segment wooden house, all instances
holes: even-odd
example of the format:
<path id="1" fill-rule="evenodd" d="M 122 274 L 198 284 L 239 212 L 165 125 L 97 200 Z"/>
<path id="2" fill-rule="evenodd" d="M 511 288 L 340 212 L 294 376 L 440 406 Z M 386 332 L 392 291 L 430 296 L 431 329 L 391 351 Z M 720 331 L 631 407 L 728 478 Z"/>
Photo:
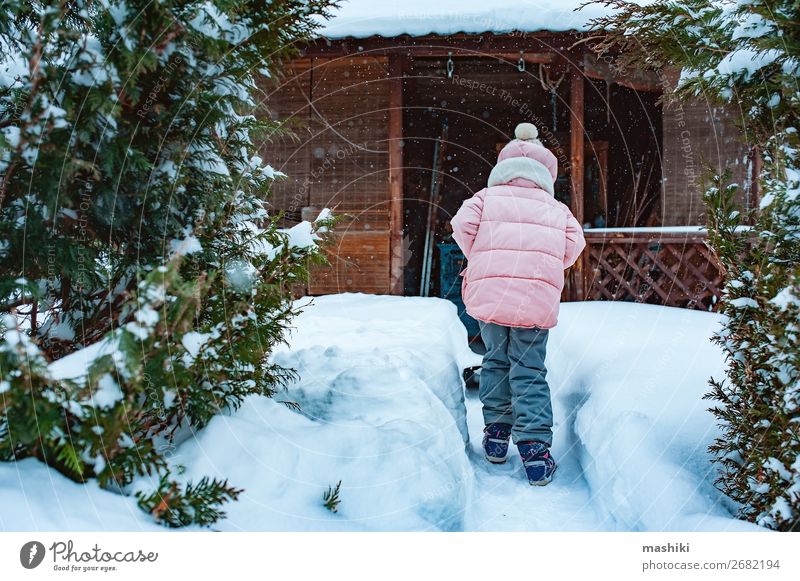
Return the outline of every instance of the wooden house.
<path id="1" fill-rule="evenodd" d="M 556 153 L 561 167 L 555 193 L 584 225 L 588 247 L 569 275 L 564 300 L 628 300 L 711 310 L 718 298 L 722 274 L 705 243 L 701 181 L 705 165 L 731 168 L 742 187 L 743 205 L 757 204 L 750 149 L 736 139 L 729 112 L 718 110 L 701 101 L 666 107 L 658 101 L 664 89 L 677 80 L 677 72 L 618 71 L 592 51 L 588 36 L 572 15 L 559 20 L 558 30 L 542 28 L 535 18 L 520 18 L 519 28 L 509 29 L 507 23 L 471 17 L 424 21 L 424 13 L 392 19 L 392 3 L 379 2 L 383 16 L 329 25 L 324 36 L 301 47 L 299 55 L 279 76 L 262 82 L 267 110 L 293 132 L 265 140 L 262 157 L 290 177 L 276 186 L 272 204 L 288 224 L 313 217 L 322 207 L 332 207 L 341 217 L 331 254 L 332 266 L 315 271 L 306 292 L 312 295 L 345 292 L 424 294 L 428 277 L 430 295 L 453 296 L 451 269 L 442 262 L 449 240 L 448 220 L 464 200 L 485 185 L 499 148 L 512 138 L 515 125 L 523 120 L 537 124 L 542 142 Z"/>

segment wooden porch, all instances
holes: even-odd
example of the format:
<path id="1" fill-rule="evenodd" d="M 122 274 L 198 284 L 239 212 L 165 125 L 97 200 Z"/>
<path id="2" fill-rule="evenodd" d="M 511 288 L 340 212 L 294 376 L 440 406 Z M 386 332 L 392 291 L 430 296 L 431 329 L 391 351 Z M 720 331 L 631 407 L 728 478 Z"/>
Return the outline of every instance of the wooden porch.
<path id="1" fill-rule="evenodd" d="M 609 71 L 593 60 L 589 50 L 575 43 L 575 34 L 538 33 L 530 35 L 462 35 L 323 41 L 305 47 L 279 84 L 265 91 L 271 112 L 303 130 L 298 139 L 270 144 L 264 155 L 294 179 L 278 189 L 276 205 L 292 223 L 328 205 L 347 217 L 335 234 L 331 267 L 315 273 L 306 293 L 359 292 L 411 294 L 420 284 L 408 284 L 408 271 L 419 258 L 409 217 L 425 205 L 434 180 L 458 181 L 438 203 L 440 225 L 436 241 L 443 242 L 448 218 L 461 201 L 485 185 L 486 163 L 494 163 L 489 152 L 478 149 L 496 137 L 498 144 L 522 118 L 519 105 L 507 106 L 502 120 L 492 119 L 492 130 L 482 130 L 480 117 L 459 108 L 457 97 L 485 110 L 493 105 L 479 89 L 460 93 L 451 71 L 474 82 L 486 81 L 537 106 L 549 123 L 552 96 L 552 130 L 545 145 L 560 147 L 565 154 L 556 190 L 580 223 L 597 226 L 598 218 L 611 228 L 586 228 L 587 249 L 568 275 L 563 300 L 622 300 L 708 310 L 716 308 L 723 276 L 699 228 L 640 227 L 661 222 L 652 197 L 662 179 L 680 175 L 682 168 L 662 165 L 660 111 L 656 128 L 649 127 L 655 171 L 650 186 L 640 189 L 634 171 L 644 170 L 645 143 L 619 143 L 635 136 L 636 121 L 622 129 L 620 119 L 630 113 L 618 96 L 613 112 L 609 99 L 611 83 L 632 95 L 656 95 L 663 87 L 646 77 L 609 80 Z M 441 131 L 427 126 L 450 115 L 450 147 L 467 160 L 456 177 L 425 164 Z M 542 69 L 561 83 L 543 99 L 538 93 Z M 624 155 L 632 188 L 620 187 L 619 160 Z M 420 96 L 448 103 L 430 107 Z M 477 129 L 485 132 L 473 143 L 469 137 Z M 674 152 L 679 136 L 670 134 L 670 146 Z M 466 176 L 465 166 L 479 168 Z"/>

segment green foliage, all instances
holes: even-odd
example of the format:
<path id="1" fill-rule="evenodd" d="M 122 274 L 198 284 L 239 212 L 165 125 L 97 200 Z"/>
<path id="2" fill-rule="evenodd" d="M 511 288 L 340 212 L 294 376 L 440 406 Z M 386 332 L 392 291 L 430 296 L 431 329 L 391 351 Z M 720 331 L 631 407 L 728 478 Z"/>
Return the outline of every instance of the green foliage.
<path id="1" fill-rule="evenodd" d="M 243 203 L 243 212 L 256 211 L 253 201 L 267 197 L 273 173 L 255 154 L 255 143 L 274 133 L 277 125 L 255 114 L 253 74 L 274 69 L 314 27 L 313 14 L 324 12 L 328 0 L 257 2 L 150 2 L 142 0 L 92 2 L 82 0 L 54 5 L 27 1 L 3 2 L 2 44 L 18 54 L 17 66 L 25 71 L 0 85 L 0 235 L 0 312 L 24 305 L 43 350 L 56 356 L 96 341 L 118 322 L 113 317 L 141 274 L 168 260 L 174 242 L 193 235 L 207 249 Z M 216 266 L 213 254 L 208 253 L 198 266 Z"/>
<path id="2" fill-rule="evenodd" d="M 338 508 L 341 502 L 340 496 L 341 480 L 333 487 L 329 486 L 327 490 L 323 495 L 323 506 L 333 513 L 338 513 Z"/>
<path id="3" fill-rule="evenodd" d="M 225 512 L 218 509 L 220 505 L 231 500 L 236 500 L 242 491 L 229 486 L 227 481 L 211 480 L 204 476 L 196 485 L 190 483 L 182 491 L 175 482 L 162 479 L 157 490 L 150 494 L 137 494 L 139 507 L 152 514 L 161 522 L 167 526 L 175 528 L 185 526 L 189 524 L 210 525 L 225 516 Z"/>
<path id="4" fill-rule="evenodd" d="M 236 410 L 249 395 L 273 396 L 293 372 L 269 363 L 269 353 L 283 338 L 294 314 L 293 289 L 307 278 L 309 266 L 324 262 L 318 246 L 331 218 L 281 232 L 265 206 L 272 182 L 281 176 L 256 156 L 258 140 L 275 133 L 275 126 L 256 113 L 254 74 L 274 73 L 296 42 L 311 33 L 330 1 L 279 0 L 274 2 L 78 1 L 58 4 L 18 1 L 0 3 L 0 63 L 15 74 L 0 75 L 0 460 L 37 457 L 80 483 L 94 477 L 105 488 L 137 496 L 140 506 L 165 526 L 208 525 L 224 515 L 218 507 L 240 493 L 225 480 L 203 478 L 192 484 L 169 457 L 182 438 L 207 425 L 216 415 Z M 89 345 L 88 371 L 71 354 Z M 51 363 L 57 359 L 62 368 L 78 367 L 74 375 L 54 374 Z"/>
<path id="5" fill-rule="evenodd" d="M 726 352 L 728 367 L 725 380 L 710 379 L 711 390 L 705 397 L 718 403 L 712 410 L 721 423 L 722 434 L 710 448 L 722 468 L 718 484 L 723 491 L 741 504 L 741 515 L 749 520 L 780 530 L 796 530 L 800 524 L 800 439 L 797 432 L 800 427 L 798 380 L 800 376 L 800 310 L 797 263 L 784 262 L 784 251 L 797 252 L 797 242 L 781 238 L 778 221 L 771 219 L 772 213 L 754 217 L 761 237 L 739 231 L 751 213 L 735 209 L 732 202 L 736 189 L 726 176 L 717 176 L 718 185 L 706 191 L 711 242 L 727 272 L 725 296 L 719 310 L 727 316 L 725 328 L 714 336 L 714 340 Z"/>
<path id="6" fill-rule="evenodd" d="M 800 51 L 800 4 L 795 0 L 740 0 L 736 2 L 715 2 L 708 0 L 660 0 L 644 7 L 621 1 L 604 2 L 618 9 L 614 15 L 595 21 L 596 28 L 606 30 L 597 46 L 600 52 L 618 55 L 619 67 L 638 66 L 654 68 L 669 66 L 681 68 L 681 79 L 671 98 L 705 98 L 717 105 L 735 106 L 742 112 L 738 122 L 747 142 L 758 144 L 764 167 L 758 178 L 762 198 L 759 208 L 736 207 L 736 186 L 727 174 L 713 176 L 704 197 L 708 210 L 709 242 L 727 273 L 720 311 L 727 317 L 723 328 L 713 339 L 725 352 L 728 364 L 725 379 L 712 379 L 707 397 L 718 404 L 711 410 L 720 421 L 721 434 L 710 448 L 721 469 L 716 485 L 741 505 L 740 516 L 764 526 L 780 530 L 800 529 L 800 250 L 800 138 L 798 134 Z"/>

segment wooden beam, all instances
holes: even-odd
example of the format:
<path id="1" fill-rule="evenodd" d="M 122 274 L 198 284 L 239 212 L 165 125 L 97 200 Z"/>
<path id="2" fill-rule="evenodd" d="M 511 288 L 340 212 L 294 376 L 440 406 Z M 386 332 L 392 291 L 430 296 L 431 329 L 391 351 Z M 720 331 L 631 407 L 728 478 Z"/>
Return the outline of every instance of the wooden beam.
<path id="1" fill-rule="evenodd" d="M 587 141 L 585 149 L 585 158 L 590 159 L 595 158 L 599 169 L 599 183 L 598 194 L 599 210 L 607 222 L 609 216 L 607 188 L 608 176 L 608 153 L 609 145 L 607 141 Z M 593 216 L 589 216 L 589 222 L 593 221 Z"/>
<path id="2" fill-rule="evenodd" d="M 490 56 L 499 60 L 503 60 L 513 64 L 517 64 L 521 56 L 525 63 L 530 64 L 552 64 L 558 61 L 558 56 L 553 52 L 525 52 L 524 50 L 522 56 L 519 52 L 515 53 L 492 53 Z M 446 54 L 442 54 L 442 56 L 447 56 Z"/>
<path id="3" fill-rule="evenodd" d="M 660 93 L 664 91 L 664 81 L 660 71 L 652 71 L 629 67 L 625 72 L 625 75 L 618 74 L 606 61 L 608 59 L 601 59 L 591 52 L 583 54 L 583 73 L 585 77 L 593 79 L 616 83 L 636 91 Z"/>
<path id="4" fill-rule="evenodd" d="M 402 147 L 403 129 L 403 89 L 404 57 L 398 54 L 390 54 L 388 63 L 389 79 L 389 113 L 388 136 L 390 205 L 389 227 L 390 231 L 390 268 L 389 277 L 391 294 L 402 295 L 404 291 L 404 267 L 403 222 L 403 151 Z"/>
<path id="5" fill-rule="evenodd" d="M 703 243 L 708 237 L 706 231 L 692 231 L 682 232 L 660 231 L 656 228 L 649 228 L 633 229 L 621 232 L 613 230 L 586 230 L 585 235 L 587 245 L 596 245 L 603 246 L 615 244 L 623 245 L 641 243 L 653 243 L 684 244 Z"/>
<path id="6" fill-rule="evenodd" d="M 572 32 L 545 32 L 518 34 L 466 34 L 413 36 L 405 35 L 386 37 L 375 36 L 361 39 L 346 38 L 338 39 L 321 39 L 297 47 L 301 55 L 315 57 L 319 56 L 334 57 L 362 54 L 374 56 L 396 53 L 406 56 L 446 56 L 449 51 L 461 56 L 490 56 L 503 53 L 515 55 L 517 60 L 520 50 L 533 53 L 552 53 L 565 55 L 571 52 L 570 47 L 585 34 Z"/>
<path id="7" fill-rule="evenodd" d="M 585 148 L 584 127 L 584 77 L 580 68 L 575 67 L 571 73 L 570 110 L 570 139 L 571 161 L 570 175 L 571 179 L 570 208 L 578 223 L 582 225 L 584 221 L 584 152 Z M 585 284 L 584 277 L 586 260 L 585 255 L 575 263 L 571 274 L 572 278 L 572 300 L 583 300 L 585 296 Z"/>

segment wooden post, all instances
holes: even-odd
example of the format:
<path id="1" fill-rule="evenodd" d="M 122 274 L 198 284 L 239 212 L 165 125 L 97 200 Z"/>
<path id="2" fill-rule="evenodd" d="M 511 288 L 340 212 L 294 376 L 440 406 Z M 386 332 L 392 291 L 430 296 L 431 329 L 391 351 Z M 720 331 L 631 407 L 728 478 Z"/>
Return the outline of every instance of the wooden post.
<path id="1" fill-rule="evenodd" d="M 389 224 L 390 230 L 390 268 L 389 277 L 391 294 L 402 295 L 404 290 L 403 203 L 403 150 L 402 146 L 403 132 L 403 100 L 402 89 L 404 67 L 403 56 L 391 53 L 388 57 L 389 85 L 389 108 L 388 133 L 390 208 Z"/>
<path id="2" fill-rule="evenodd" d="M 760 197 L 761 195 L 759 182 L 763 168 L 763 162 L 760 149 L 759 147 L 754 145 L 751 149 L 750 155 L 751 159 L 751 171 L 752 171 L 750 188 L 751 192 L 751 200 L 750 209 L 757 208 L 760 206 Z"/>
<path id="3" fill-rule="evenodd" d="M 571 179 L 570 208 L 581 227 L 584 221 L 584 151 L 585 146 L 584 131 L 584 78 L 581 70 L 577 65 L 571 73 L 570 110 L 570 139 L 571 161 L 570 175 Z M 572 287 L 571 300 L 585 300 L 585 272 L 587 249 L 573 267 L 572 274 Z"/>

